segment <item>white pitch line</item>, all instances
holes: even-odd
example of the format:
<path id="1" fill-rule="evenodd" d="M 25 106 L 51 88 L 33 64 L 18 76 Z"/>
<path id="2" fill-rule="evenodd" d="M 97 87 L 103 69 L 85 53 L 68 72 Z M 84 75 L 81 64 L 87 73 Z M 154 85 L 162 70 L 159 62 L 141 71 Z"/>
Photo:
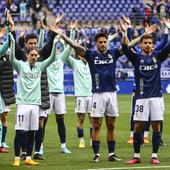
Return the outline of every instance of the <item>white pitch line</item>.
<path id="1" fill-rule="evenodd" d="M 164 168 L 168 168 L 169 170 L 170 166 L 145 166 L 143 167 L 124 167 L 110 168 L 106 168 L 92 169 L 86 169 L 89 170 L 129 170 L 142 169 L 151 169 L 149 168 L 155 169 Z"/>

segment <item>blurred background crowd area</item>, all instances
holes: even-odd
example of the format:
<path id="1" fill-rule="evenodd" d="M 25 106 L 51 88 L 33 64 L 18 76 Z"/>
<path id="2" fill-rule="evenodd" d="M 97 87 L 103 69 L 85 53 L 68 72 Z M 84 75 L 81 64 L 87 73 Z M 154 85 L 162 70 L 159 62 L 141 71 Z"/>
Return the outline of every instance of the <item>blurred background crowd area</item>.
<path id="1" fill-rule="evenodd" d="M 36 33 L 40 26 L 40 21 L 41 19 L 46 27 L 54 25 L 55 17 L 63 12 L 64 12 L 65 16 L 60 26 L 63 27 L 62 28 L 68 36 L 70 31 L 69 24 L 71 21 L 76 20 L 78 21 L 78 26 L 76 30 L 76 41 L 80 44 L 89 48 L 94 48 L 94 37 L 97 32 L 102 31 L 108 34 L 113 34 L 119 32 L 118 23 L 119 19 L 122 15 L 126 15 L 130 18 L 132 25 L 132 38 L 137 37 L 144 33 L 146 25 L 157 24 L 159 29 L 152 35 L 157 43 L 161 41 L 164 31 L 164 27 L 161 23 L 161 18 L 163 17 L 170 18 L 170 0 L 1 0 L 0 5 L 0 27 L 3 28 L 4 18 L 4 14 L 5 8 L 9 9 L 9 10 L 13 17 L 14 21 L 16 25 L 16 29 L 17 37 L 19 37 L 21 31 L 25 30 L 28 32 L 32 31 Z M 117 62 L 117 68 L 132 68 L 131 62 L 130 64 L 124 55 Z M 109 43 L 109 48 L 115 48 L 120 47 L 121 43 L 120 41 L 121 37 L 119 34 L 116 38 Z M 168 60 L 162 64 L 162 67 L 170 68 L 170 60 Z M 46 30 L 45 42 L 48 40 L 49 34 Z M 62 43 L 58 45 L 58 51 L 62 51 Z"/>

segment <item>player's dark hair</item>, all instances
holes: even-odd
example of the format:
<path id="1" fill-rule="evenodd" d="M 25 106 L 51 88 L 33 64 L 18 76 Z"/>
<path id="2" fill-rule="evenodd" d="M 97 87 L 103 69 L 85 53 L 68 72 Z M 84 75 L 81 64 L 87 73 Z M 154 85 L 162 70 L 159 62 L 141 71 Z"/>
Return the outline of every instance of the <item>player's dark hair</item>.
<path id="1" fill-rule="evenodd" d="M 100 32 L 96 34 L 94 38 L 95 42 L 101 37 L 105 37 L 107 40 L 108 38 L 107 34 L 103 32 Z"/>
<path id="2" fill-rule="evenodd" d="M 26 44 L 28 40 L 34 38 L 38 40 L 38 38 L 36 34 L 32 33 L 31 34 L 27 34 L 25 38 L 25 40 Z"/>
<path id="3" fill-rule="evenodd" d="M 141 42 L 145 39 L 152 39 L 153 42 L 153 37 L 150 35 L 144 35 L 140 38 L 140 42 Z"/>
<path id="4" fill-rule="evenodd" d="M 38 53 L 39 51 L 37 47 L 28 47 L 30 48 L 25 48 L 26 55 L 27 54 L 29 54 L 32 50 L 36 50 Z"/>

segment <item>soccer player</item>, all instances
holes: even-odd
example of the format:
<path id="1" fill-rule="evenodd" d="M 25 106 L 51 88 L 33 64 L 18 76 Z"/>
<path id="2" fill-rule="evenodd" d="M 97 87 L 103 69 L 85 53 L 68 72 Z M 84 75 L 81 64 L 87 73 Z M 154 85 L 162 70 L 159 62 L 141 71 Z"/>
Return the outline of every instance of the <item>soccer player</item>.
<path id="1" fill-rule="evenodd" d="M 116 86 L 115 77 L 115 67 L 116 61 L 121 54 L 119 49 L 115 49 L 107 50 L 107 35 L 104 33 L 99 33 L 95 35 L 96 50 L 89 50 L 75 43 L 65 36 L 61 31 L 57 30 L 57 33 L 61 35 L 61 36 L 70 46 L 74 48 L 79 56 L 84 57 L 87 61 L 89 65 L 90 70 L 92 79 L 92 92 L 93 96 L 92 101 L 92 112 L 91 114 L 93 127 L 92 136 L 92 145 L 94 153 L 93 161 L 97 163 L 100 159 L 100 130 L 102 122 L 103 117 L 105 117 L 107 130 L 108 156 L 108 161 L 120 161 L 121 159 L 115 155 L 115 139 L 114 130 L 116 117 L 119 117 L 117 102 Z M 152 31 L 152 26 L 148 32 Z"/>
<path id="2" fill-rule="evenodd" d="M 48 113 L 48 115 L 53 111 L 55 112 L 56 120 L 56 122 L 58 126 L 58 133 L 60 138 L 61 148 L 61 152 L 64 153 L 69 154 L 72 152 L 67 148 L 66 143 L 66 129 L 64 121 L 64 116 L 66 112 L 66 108 L 64 90 L 64 84 L 63 86 L 64 80 L 64 72 L 63 65 L 64 67 L 65 58 L 69 58 L 68 57 L 70 54 L 71 47 L 66 47 L 62 53 L 57 57 L 56 56 L 56 61 L 51 64 L 47 69 L 48 80 L 50 96 L 50 108 L 47 113 Z"/>
<path id="3" fill-rule="evenodd" d="M 13 166 L 20 166 L 20 149 L 22 145 L 23 139 L 24 141 L 24 131 L 28 131 L 27 142 L 26 150 L 27 154 L 25 162 L 26 165 L 38 165 L 39 163 L 32 160 L 31 158 L 32 150 L 33 150 L 34 136 L 35 130 L 38 130 L 39 118 L 39 107 L 41 104 L 41 92 L 40 81 L 42 71 L 48 67 L 55 59 L 56 47 L 56 43 L 59 39 L 55 37 L 52 50 L 50 57 L 42 62 L 37 62 L 39 55 L 37 50 L 35 47 L 27 48 L 26 53 L 27 60 L 26 62 L 20 61 L 15 58 L 15 41 L 11 33 L 10 36 L 10 46 L 11 50 L 10 55 L 10 61 L 14 67 L 18 74 L 17 90 L 16 105 L 17 103 L 16 120 L 15 128 L 16 132 L 14 142 L 15 156 L 15 160 Z"/>
<path id="4" fill-rule="evenodd" d="M 5 144 L 1 142 L 4 142 L 4 134 L 3 136 L 4 132 L 3 134 L 4 130 L 1 122 L 2 116 L 3 112 L 4 114 L 4 108 L 5 110 L 3 99 L 1 98 L 1 94 L 2 90 L 0 93 L 0 153 L 5 153 L 9 152 L 7 148 L 8 147 L 4 147 L 5 145 Z M 7 40 L 1 45 L 0 50 L 0 59 L 3 57 L 8 48 L 9 41 L 8 34 L 7 35 Z M 9 27 L 5 28 L 7 29 L 7 33 L 9 33 Z M 2 67 L 2 63 L 0 66 Z M 0 71 L 2 71 L 1 69 Z M 2 83 L 1 81 L 0 83 Z"/>
<path id="5" fill-rule="evenodd" d="M 134 113 L 136 100 L 135 93 L 136 90 L 135 83 L 134 84 L 132 96 L 132 110 L 130 122 L 130 136 L 127 142 L 129 144 L 133 144 L 133 140 L 134 126 L 135 122 L 133 120 Z M 168 32 L 169 34 L 168 27 L 166 25 L 166 19 L 164 19 L 163 18 L 162 23 L 165 27 L 165 29 L 161 42 L 157 43 L 153 49 L 154 50 L 158 51 L 162 49 L 166 44 L 168 41 Z M 145 121 L 143 133 L 141 141 L 141 144 L 148 144 L 149 142 L 148 134 L 149 135 L 150 120 L 146 122 Z M 128 26 L 127 33 L 128 39 L 131 40 L 131 22 L 129 18 L 124 16 L 122 18 L 127 25 Z M 161 140 L 160 145 L 162 146 L 166 146 L 167 144 L 163 142 L 162 137 L 163 121 L 161 121 Z M 138 49 L 134 47 L 135 52 L 140 52 L 140 49 Z"/>
<path id="6" fill-rule="evenodd" d="M 89 66 L 86 60 L 80 59 L 80 57 L 77 57 L 75 58 L 70 55 L 67 59 L 67 62 L 69 65 L 73 70 L 74 82 L 74 86 L 75 104 L 75 112 L 77 115 L 77 132 L 79 140 L 79 148 L 85 148 L 84 134 L 84 130 L 83 126 L 85 117 L 85 113 L 88 113 L 90 126 L 90 146 L 92 146 L 92 121 L 90 115 L 90 114 L 92 110 L 92 91 L 91 93 L 92 87 L 92 83 L 91 76 L 89 68 Z M 74 40 L 75 34 L 75 30 L 74 30 L 76 26 L 76 22 L 71 22 L 70 27 L 71 28 L 70 33 L 73 37 L 70 39 Z"/>
<path id="7" fill-rule="evenodd" d="M 149 120 L 149 116 L 150 118 L 153 131 L 152 140 L 152 147 L 151 164 L 159 164 L 160 162 L 157 157 L 157 155 L 159 148 L 161 138 L 160 127 L 160 123 L 163 119 L 164 106 L 162 98 L 161 83 L 160 75 L 161 63 L 166 60 L 170 51 L 170 43 L 164 47 L 161 51 L 157 52 L 158 51 L 153 50 L 153 39 L 150 35 L 146 35 L 141 38 L 140 43 L 141 53 L 134 53 L 127 45 L 127 36 L 126 34 L 127 28 L 125 23 L 121 21 L 120 23 L 123 34 L 122 42 L 123 48 L 127 58 L 133 63 L 134 67 L 135 80 L 136 88 L 136 99 L 134 119 L 135 123 L 134 132 L 134 158 L 126 163 L 129 164 L 133 164 L 140 163 L 140 156 L 141 134 L 144 126 L 144 122 Z"/>
<path id="8" fill-rule="evenodd" d="M 16 45 L 15 52 L 16 58 L 19 60 L 26 61 L 26 57 L 25 52 L 26 48 L 35 47 L 38 45 L 43 48 L 41 48 L 39 52 L 40 56 L 38 59 L 39 61 L 43 61 L 43 60 L 48 58 L 52 49 L 52 46 L 53 40 L 56 34 L 53 30 L 56 28 L 54 27 L 50 27 L 51 35 L 49 40 L 47 44 L 42 47 L 42 46 L 40 42 L 40 44 L 38 44 L 38 39 L 36 34 L 27 34 L 25 38 L 23 49 L 16 43 L 14 44 Z M 46 109 L 50 108 L 49 107 L 48 105 L 49 103 L 48 86 L 47 77 L 45 71 L 41 74 L 41 96 L 42 94 L 41 98 L 42 102 L 40 103 L 42 104 L 40 110 L 39 130 L 36 132 L 35 139 L 35 159 L 40 159 L 42 160 L 43 158 L 38 152 L 41 145 L 43 132 L 42 133 L 43 129 L 44 117 L 46 114 Z M 14 23 L 12 18 L 10 14 L 8 14 L 8 20 L 10 23 L 11 27 L 11 31 L 15 38 L 15 32 Z M 26 157 L 26 153 L 25 146 L 27 141 L 25 139 L 25 145 L 23 142 L 22 152 L 23 150 L 21 157 L 24 160 Z M 58 22 L 59 23 L 63 17 L 63 15 L 59 15 L 58 17 L 57 15 L 56 22 Z M 40 33 L 40 40 L 42 35 L 43 37 L 43 31 L 41 28 Z M 27 133 L 27 131 L 25 134 L 26 137 Z"/>

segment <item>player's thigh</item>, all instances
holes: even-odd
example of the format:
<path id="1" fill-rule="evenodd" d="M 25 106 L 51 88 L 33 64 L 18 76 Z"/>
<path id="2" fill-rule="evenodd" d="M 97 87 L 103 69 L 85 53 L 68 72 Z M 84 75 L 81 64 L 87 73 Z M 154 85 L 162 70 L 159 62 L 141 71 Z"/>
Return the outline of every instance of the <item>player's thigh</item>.
<path id="1" fill-rule="evenodd" d="M 37 105 L 32 105 L 31 108 L 32 108 L 31 110 L 30 123 L 29 121 L 30 126 L 29 124 L 29 130 L 38 130 L 39 124 L 39 108 L 41 108 Z"/>
<path id="2" fill-rule="evenodd" d="M 151 111 L 150 116 L 150 120 L 153 121 L 163 120 L 164 108 L 164 102 L 162 98 L 163 97 L 155 97 L 157 98 L 152 98 L 150 99 L 150 103 L 151 107 L 150 105 Z"/>
<path id="3" fill-rule="evenodd" d="M 87 112 L 90 113 L 92 112 L 92 97 L 87 97 Z"/>
<path id="4" fill-rule="evenodd" d="M 6 105 L 2 97 L 3 112 L 10 112 L 10 105 Z"/>
<path id="5" fill-rule="evenodd" d="M 134 115 L 134 121 L 147 121 L 149 120 L 150 108 L 150 104 L 149 99 L 137 99 L 136 101 Z"/>
<path id="6" fill-rule="evenodd" d="M 103 117 L 105 113 L 106 107 L 106 103 L 104 95 L 104 93 L 94 93 L 92 97 L 92 111 L 90 116 L 93 117 Z"/>
<path id="7" fill-rule="evenodd" d="M 47 114 L 51 114 L 53 110 L 55 101 L 55 96 L 52 94 L 49 95 L 50 101 L 50 107 L 51 108 L 47 109 Z"/>
<path id="8" fill-rule="evenodd" d="M 31 109 L 30 105 L 17 105 L 16 110 L 16 118 L 15 129 L 18 130 L 29 130 L 29 125 L 30 119 Z"/>
<path id="9" fill-rule="evenodd" d="M 59 115 L 60 114 L 65 114 L 66 113 L 66 109 L 65 96 L 62 92 L 60 95 L 59 93 L 56 97 L 55 95 L 54 104 L 54 112 Z"/>
<path id="10" fill-rule="evenodd" d="M 118 109 L 117 95 L 116 92 L 108 92 L 106 98 L 107 96 L 107 102 L 106 115 L 109 116 L 114 117 L 118 117 L 119 116 Z"/>
<path id="11" fill-rule="evenodd" d="M 106 121 L 106 126 L 109 130 L 111 127 L 112 131 L 114 129 L 114 125 L 115 123 L 116 117 L 107 116 L 105 117 Z"/>
<path id="12" fill-rule="evenodd" d="M 76 97 L 75 100 L 75 113 L 86 113 L 86 109 L 87 105 L 86 97 Z"/>
<path id="13" fill-rule="evenodd" d="M 2 102 L 1 93 L 0 95 L 0 114 L 3 113 L 3 106 Z"/>

